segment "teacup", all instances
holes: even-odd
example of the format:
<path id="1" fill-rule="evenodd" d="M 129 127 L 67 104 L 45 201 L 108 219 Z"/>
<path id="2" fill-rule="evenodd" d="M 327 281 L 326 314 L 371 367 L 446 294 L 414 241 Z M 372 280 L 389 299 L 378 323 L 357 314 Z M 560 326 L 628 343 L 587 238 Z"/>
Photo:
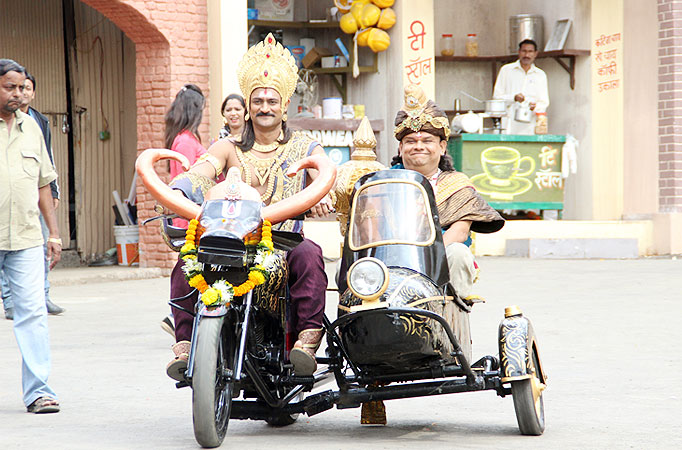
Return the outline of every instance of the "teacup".
<path id="1" fill-rule="evenodd" d="M 481 164 L 492 185 L 499 186 L 510 186 L 513 178 L 526 176 L 532 173 L 535 168 L 535 162 L 533 158 L 529 156 L 521 157 L 520 152 L 514 148 L 500 146 L 496 147 L 490 147 L 484 150 L 481 154 Z M 528 161 L 529 165 L 528 170 L 518 174 L 521 165 L 524 161 Z"/>

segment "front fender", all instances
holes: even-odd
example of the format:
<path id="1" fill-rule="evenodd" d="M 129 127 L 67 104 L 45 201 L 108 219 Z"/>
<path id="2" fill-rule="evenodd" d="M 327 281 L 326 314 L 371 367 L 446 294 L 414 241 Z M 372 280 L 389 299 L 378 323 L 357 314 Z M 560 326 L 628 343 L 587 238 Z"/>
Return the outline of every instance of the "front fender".
<path id="1" fill-rule="evenodd" d="M 188 362 L 187 377 L 189 379 L 193 378 L 194 360 L 195 347 L 196 348 L 198 325 L 201 320 L 214 320 L 226 316 L 230 310 L 230 308 L 224 305 L 220 305 L 215 307 L 208 307 L 199 301 L 200 304 L 194 322 L 192 333 L 190 350 Z"/>
<path id="2" fill-rule="evenodd" d="M 533 374 L 533 367 L 537 366 L 537 375 L 542 383 L 546 383 L 546 376 L 542 367 L 535 334 L 531 322 L 520 313 L 507 317 L 501 321 L 499 328 L 499 347 L 501 380 L 503 383 L 530 378 Z M 533 363 L 532 356 L 533 352 L 536 356 L 537 364 Z"/>

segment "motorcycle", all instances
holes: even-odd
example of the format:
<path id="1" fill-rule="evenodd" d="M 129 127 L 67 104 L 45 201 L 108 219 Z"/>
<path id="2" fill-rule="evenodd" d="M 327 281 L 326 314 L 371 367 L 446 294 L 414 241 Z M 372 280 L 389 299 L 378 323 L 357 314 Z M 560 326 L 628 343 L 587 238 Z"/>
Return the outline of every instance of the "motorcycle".
<path id="1" fill-rule="evenodd" d="M 199 299 L 194 312 L 194 326 L 188 368 L 178 387 L 191 386 L 195 438 L 202 447 L 221 446 L 231 419 L 263 420 L 277 427 L 294 423 L 300 414 L 316 415 L 332 408 L 355 408 L 369 402 L 461 392 L 492 390 L 501 396 L 512 395 L 520 432 L 536 436 L 544 431 L 544 409 L 542 395 L 546 382 L 532 325 L 516 306 L 507 308 L 499 329 L 499 356 L 485 356 L 472 363 L 468 315 L 472 306 L 460 300 L 449 283 L 446 257 L 431 183 L 418 173 L 404 170 L 384 170 L 365 175 L 355 184 L 344 242 L 339 284 L 339 317 L 333 322 L 324 317 L 327 346 L 325 357 L 316 357 L 321 368 L 311 376 L 296 376 L 287 355 L 291 348 L 287 335 L 286 261 L 275 253 L 268 259 L 268 280 L 241 296 L 234 295 L 229 305 L 208 306 Z M 229 178 L 210 190 L 201 208 L 186 198 L 168 194 L 169 190 L 153 173 L 152 163 L 166 156 L 180 160 L 177 153 L 150 149 L 138 158 L 138 172 L 153 196 L 171 210 L 188 219 L 198 218 L 197 259 L 203 266 L 207 284 L 223 279 L 236 286 L 245 281 L 255 266 L 264 262 L 253 245 L 248 245 L 263 229 L 264 218 L 275 222 L 300 215 L 327 193 L 333 182 L 333 172 L 320 161 L 305 159 L 289 171 L 315 166 L 321 174 L 295 201 L 263 207 L 256 196 L 229 197 L 237 182 Z M 299 235 L 272 231 L 273 246 L 286 252 L 302 240 Z M 312 389 L 334 379 L 338 388 L 311 394 Z"/>

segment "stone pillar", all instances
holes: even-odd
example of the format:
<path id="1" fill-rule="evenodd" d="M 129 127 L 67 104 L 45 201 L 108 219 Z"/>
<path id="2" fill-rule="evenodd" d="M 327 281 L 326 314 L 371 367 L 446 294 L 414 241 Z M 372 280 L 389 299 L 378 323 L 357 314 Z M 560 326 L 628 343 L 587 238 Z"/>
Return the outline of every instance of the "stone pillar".
<path id="1" fill-rule="evenodd" d="M 659 34 L 658 48 L 659 52 L 658 82 L 659 100 L 659 188 L 660 212 L 682 212 L 682 0 L 658 0 Z"/>
<path id="2" fill-rule="evenodd" d="M 659 213 L 654 218 L 656 252 L 660 254 L 682 253 L 682 190 L 682 0 L 658 0 L 658 11 L 659 33 L 658 45 L 659 63 L 658 67 L 659 131 Z"/>

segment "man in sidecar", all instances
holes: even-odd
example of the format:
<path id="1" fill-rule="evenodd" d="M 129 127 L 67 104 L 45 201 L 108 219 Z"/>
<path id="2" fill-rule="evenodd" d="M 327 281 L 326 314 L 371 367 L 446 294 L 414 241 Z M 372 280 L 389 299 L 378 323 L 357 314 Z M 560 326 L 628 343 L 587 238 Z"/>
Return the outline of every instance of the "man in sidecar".
<path id="1" fill-rule="evenodd" d="M 446 250 L 451 284 L 460 298 L 471 305 L 474 299 L 471 293 L 477 270 L 473 255 L 468 246 L 470 242 L 470 231 L 489 233 L 497 231 L 503 227 L 504 219 L 481 197 L 465 174 L 455 171 L 451 157 L 447 153 L 447 141 L 450 135 L 449 123 L 445 112 L 428 98 L 419 86 L 410 85 L 405 88 L 405 98 L 403 108 L 396 114 L 394 135 L 399 142 L 398 153 L 392 160 L 393 168 L 402 168 L 417 171 L 429 180 L 434 192 Z"/>
<path id="2" fill-rule="evenodd" d="M 318 174 L 312 168 L 298 173 L 293 177 L 286 176 L 287 169 L 296 162 L 310 155 L 325 155 L 323 148 L 306 134 L 288 129 L 286 111 L 298 79 L 298 70 L 292 54 L 269 34 L 264 40 L 248 50 L 237 69 L 240 87 L 247 104 L 246 123 L 240 140 L 222 139 L 213 144 L 188 172 L 177 177 L 170 185 L 198 204 L 203 201 L 200 187 L 207 179 L 214 180 L 232 167 L 240 167 L 243 181 L 256 189 L 267 206 L 290 198 L 302 191 Z M 289 355 L 297 375 L 311 375 L 316 369 L 315 353 L 324 333 L 322 325 L 327 282 L 320 246 L 305 238 L 302 243 L 286 254 L 289 267 L 288 283 L 294 317 L 294 327 L 298 337 Z M 173 379 L 182 380 L 186 369 L 193 323 L 192 316 L 184 311 L 173 308 L 177 343 L 172 347 L 176 357 L 167 366 L 167 373 Z M 178 263 L 171 274 L 171 298 L 185 297 L 193 290 L 188 285 L 182 270 L 183 264 Z M 324 216 L 332 212 L 332 203 L 328 194 L 309 212 L 312 217 Z M 272 228 L 300 233 L 302 229 L 302 220 L 286 220 Z M 175 303 L 191 311 L 197 300 L 195 294 Z"/>

